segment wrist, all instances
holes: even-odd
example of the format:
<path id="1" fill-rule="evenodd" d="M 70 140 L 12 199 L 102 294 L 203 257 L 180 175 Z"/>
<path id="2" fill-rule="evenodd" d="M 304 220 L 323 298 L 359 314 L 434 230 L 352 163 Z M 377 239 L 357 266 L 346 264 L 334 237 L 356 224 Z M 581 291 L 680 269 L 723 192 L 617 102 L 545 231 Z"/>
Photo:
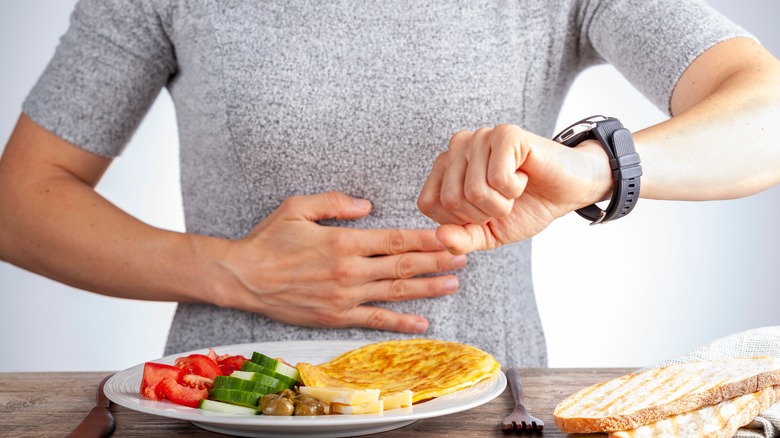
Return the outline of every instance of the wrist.
<path id="1" fill-rule="evenodd" d="M 582 154 L 583 162 L 587 163 L 588 169 L 588 174 L 593 176 L 586 192 L 582 200 L 582 207 L 610 199 L 614 185 L 612 174 L 609 163 L 609 159 L 602 145 L 596 140 L 589 139 L 582 142 L 574 148 Z"/>
<path id="2" fill-rule="evenodd" d="M 226 303 L 231 294 L 231 283 L 235 282 L 225 261 L 227 256 L 230 240 L 207 236 L 191 234 L 184 234 L 188 245 L 186 257 L 189 263 L 181 263 L 185 267 L 183 273 L 187 279 L 181 283 L 187 288 L 181 292 L 186 295 L 189 301 L 212 304 L 222 307 L 229 307 Z"/>
<path id="3" fill-rule="evenodd" d="M 639 156 L 636 152 L 632 135 L 616 118 L 600 116 L 593 116 L 582 120 L 566 128 L 552 139 L 569 147 L 575 147 L 588 140 L 597 140 L 607 155 L 614 185 L 608 205 L 603 209 L 594 203 L 576 210 L 579 215 L 591 221 L 591 225 L 605 223 L 625 216 L 633 210 L 639 197 L 642 170 Z"/>

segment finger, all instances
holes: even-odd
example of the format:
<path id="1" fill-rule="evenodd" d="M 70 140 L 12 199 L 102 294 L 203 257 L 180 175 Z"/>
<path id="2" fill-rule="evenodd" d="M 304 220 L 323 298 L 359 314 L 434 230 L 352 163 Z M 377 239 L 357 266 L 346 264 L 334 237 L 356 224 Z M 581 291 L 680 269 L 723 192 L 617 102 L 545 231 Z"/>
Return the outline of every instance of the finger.
<path id="1" fill-rule="evenodd" d="M 461 255 L 456 256 L 444 250 L 436 252 L 416 252 L 378 257 L 367 259 L 365 264 L 358 266 L 352 266 L 359 278 L 365 278 L 373 280 L 388 279 L 410 278 L 425 274 L 445 272 L 459 269 L 466 265 L 467 261 L 466 257 Z"/>
<path id="2" fill-rule="evenodd" d="M 467 223 L 483 223 L 491 218 L 478 208 L 470 203 L 466 198 L 464 192 L 465 177 L 468 164 L 465 156 L 460 154 L 453 154 L 449 157 L 446 170 L 442 182 L 442 186 L 440 196 L 442 206 L 453 215 L 460 219 L 458 223 L 462 224 Z"/>
<path id="3" fill-rule="evenodd" d="M 487 169 L 487 180 L 489 185 L 507 199 L 515 199 L 523 193 L 527 179 L 518 173 L 521 164 L 520 149 L 521 136 L 517 127 L 508 125 L 501 125 L 494 130 L 495 138 L 491 148 L 491 153 Z"/>
<path id="4" fill-rule="evenodd" d="M 444 249 L 442 245 L 436 238 L 434 230 L 383 229 L 379 230 L 345 229 L 341 228 L 337 231 L 341 234 L 339 245 L 343 247 L 349 246 L 348 252 L 362 256 L 370 256 L 400 254 L 411 252 L 421 252 L 440 251 Z"/>
<path id="5" fill-rule="evenodd" d="M 441 205 L 440 196 L 443 178 L 445 173 L 447 160 L 447 151 L 437 157 L 431 171 L 422 188 L 417 202 L 418 208 L 424 215 L 441 224 L 448 223 L 454 223 L 461 224 L 465 222 L 447 210 Z"/>
<path id="6" fill-rule="evenodd" d="M 356 219 L 367 215 L 371 210 L 371 205 L 370 201 L 364 199 L 354 198 L 337 191 L 331 191 L 324 193 L 290 197 L 284 201 L 278 210 L 280 215 L 295 218 L 311 221 L 316 221 L 328 219 Z"/>
<path id="7" fill-rule="evenodd" d="M 341 323 L 341 327 L 362 327 L 380 330 L 392 331 L 406 333 L 424 333 L 428 328 L 429 324 L 426 318 L 417 315 L 397 313 L 384 308 L 368 306 L 358 306 L 342 314 Z"/>
<path id="8" fill-rule="evenodd" d="M 449 224 L 438 227 L 436 231 L 436 236 L 448 249 L 453 254 L 464 254 L 475 251 L 490 249 L 494 248 L 498 246 L 497 242 L 490 232 L 486 225 L 482 225 L 468 224 L 464 226 Z"/>
<path id="9" fill-rule="evenodd" d="M 460 285 L 457 277 L 453 275 L 442 275 L 444 276 L 427 277 L 404 279 L 382 280 L 369 283 L 365 285 L 367 293 L 366 297 L 371 297 L 364 302 L 379 301 L 393 302 L 413 299 L 430 298 L 449 295 L 455 293 Z"/>
<path id="10" fill-rule="evenodd" d="M 478 137 L 475 144 L 469 149 L 468 162 L 464 183 L 464 196 L 469 202 L 490 218 L 501 218 L 509 214 L 512 209 L 514 198 L 508 199 L 490 186 L 487 176 L 492 155 L 492 148 L 488 137 Z M 480 223 L 472 219 L 471 223 Z"/>
<path id="11" fill-rule="evenodd" d="M 315 327 L 337 328 L 352 327 L 363 327 L 400 332 L 417 333 L 422 333 L 428 329 L 428 321 L 423 317 L 411 314 L 402 314 L 378 307 L 356 305 L 344 310 L 337 310 L 333 308 L 314 307 L 294 309 L 283 307 L 267 315 L 273 319 L 285 323 Z M 309 314 L 305 319 L 301 319 L 301 312 Z"/>

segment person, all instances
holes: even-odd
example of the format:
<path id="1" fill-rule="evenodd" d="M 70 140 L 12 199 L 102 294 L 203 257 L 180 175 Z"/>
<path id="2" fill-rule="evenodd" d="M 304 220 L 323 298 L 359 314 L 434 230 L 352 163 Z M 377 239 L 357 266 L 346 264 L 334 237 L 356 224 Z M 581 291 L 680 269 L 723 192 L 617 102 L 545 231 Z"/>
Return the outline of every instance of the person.
<path id="1" fill-rule="evenodd" d="M 498 2 L 483 1 L 314 2 L 177 2 L 169 0 L 80 0 L 55 55 L 29 95 L 0 162 L 0 259 L 73 286 L 109 296 L 179 302 L 166 344 L 166 354 L 235 343 L 305 339 L 338 340 L 381 340 L 422 336 L 468 343 L 492 353 L 503 365 L 546 366 L 546 345 L 530 279 L 531 237 L 556 218 L 606 197 L 613 184 L 602 146 L 590 140 L 570 149 L 549 139 L 566 91 L 579 72 L 592 65 L 610 62 L 672 118 L 633 135 L 642 164 L 642 197 L 673 199 L 712 199 L 748 195 L 778 182 L 778 155 L 769 128 L 779 113 L 778 62 L 745 31 L 697 0 L 574 0 Z M 180 143 L 181 186 L 187 232 L 179 233 L 151 227 L 118 209 L 93 189 L 114 158 L 119 155 L 156 96 L 165 87 L 175 103 Z"/>

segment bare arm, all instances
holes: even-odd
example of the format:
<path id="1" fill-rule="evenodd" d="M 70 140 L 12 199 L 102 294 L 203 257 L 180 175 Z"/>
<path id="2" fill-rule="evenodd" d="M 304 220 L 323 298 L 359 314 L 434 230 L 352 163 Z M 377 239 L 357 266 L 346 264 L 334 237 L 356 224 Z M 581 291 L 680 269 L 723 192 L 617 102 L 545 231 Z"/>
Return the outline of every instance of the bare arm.
<path id="1" fill-rule="evenodd" d="M 111 161 L 66 143 L 22 115 L 0 162 L 0 259 L 67 284 L 106 295 L 133 299 L 204 302 L 263 314 L 289 324 L 322 327 L 355 326 L 414 333 L 427 330 L 427 320 L 420 315 L 402 314 L 364 303 L 435 297 L 454 293 L 459 285 L 456 276 L 444 273 L 465 266 L 466 258 L 452 256 L 437 242 L 433 230 L 361 230 L 321 226 L 315 222 L 328 218 L 355 219 L 369 214 L 371 203 L 335 192 L 290 198 L 243 239 L 231 240 L 161 230 L 142 223 L 101 197 L 94 188 Z"/>
<path id="2" fill-rule="evenodd" d="M 219 240 L 161 230 L 147 225 L 128 215 L 93 190 L 112 160 L 82 150 L 58 138 L 22 115 L 7 145 L 0 163 L 0 258 L 29 270 L 79 288 L 118 297 L 167 301 L 207 301 L 208 291 L 195 273 L 202 272 L 218 275 L 218 267 L 196 255 L 199 246 L 219 247 Z"/>
<path id="3" fill-rule="evenodd" d="M 740 38 L 726 41 L 715 46 L 696 59 L 681 77 L 672 95 L 671 108 L 674 116 L 667 121 L 635 133 L 635 141 L 643 162 L 642 196 L 646 198 L 696 200 L 721 199 L 741 197 L 757 193 L 780 182 L 780 145 L 776 131 L 780 120 L 780 62 L 754 40 Z"/>
<path id="4" fill-rule="evenodd" d="M 780 115 L 780 62 L 753 40 L 740 38 L 718 43 L 695 60 L 681 77 L 673 93 L 671 104 L 674 116 L 667 121 L 635 133 L 635 143 L 642 160 L 642 197 L 660 199 L 703 200 L 728 199 L 757 193 L 780 182 L 780 150 L 775 132 Z M 529 238 L 543 230 L 552 221 L 576 209 L 608 198 L 613 184 L 606 155 L 597 141 L 587 141 L 572 150 L 510 124 L 453 135 L 448 149 L 436 161 L 417 202 L 422 212 L 443 225 L 436 232 L 440 240 L 455 253 L 486 249 Z"/>

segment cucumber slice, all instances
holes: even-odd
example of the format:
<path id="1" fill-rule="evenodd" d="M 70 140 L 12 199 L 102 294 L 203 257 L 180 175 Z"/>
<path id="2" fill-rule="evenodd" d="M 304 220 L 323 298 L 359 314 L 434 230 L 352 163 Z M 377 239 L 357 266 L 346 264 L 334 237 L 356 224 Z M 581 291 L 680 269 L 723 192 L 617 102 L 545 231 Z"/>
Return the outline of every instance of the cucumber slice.
<path id="1" fill-rule="evenodd" d="M 290 366 L 267 356 L 258 352 L 253 352 L 251 362 L 255 363 L 263 367 L 287 376 L 299 382 L 301 381 L 300 375 L 296 368 Z"/>
<path id="2" fill-rule="evenodd" d="M 230 376 L 216 376 L 213 382 L 212 389 L 222 388 L 229 389 L 233 389 L 264 394 L 275 393 L 279 391 L 276 386 L 269 386 L 257 381 Z"/>
<path id="3" fill-rule="evenodd" d="M 291 389 L 300 383 L 294 379 L 290 377 L 276 372 L 255 363 L 250 361 L 245 361 L 241 368 L 241 371 L 253 372 L 268 375 L 281 381 L 287 385 L 287 388 Z"/>
<path id="4" fill-rule="evenodd" d="M 204 399 L 199 404 L 199 408 L 205 410 L 226 414 L 237 415 L 257 415 L 260 413 L 259 409 L 236 405 L 214 400 Z"/>
<path id="5" fill-rule="evenodd" d="M 209 390 L 209 399 L 226 403 L 250 408 L 257 409 L 259 401 L 263 394 L 233 389 L 218 388 Z"/>
<path id="6" fill-rule="evenodd" d="M 275 393 L 287 389 L 287 385 L 283 382 L 270 376 L 260 373 L 244 371 L 233 371 L 230 376 L 240 379 L 248 380 L 273 389 L 271 392 Z"/>

